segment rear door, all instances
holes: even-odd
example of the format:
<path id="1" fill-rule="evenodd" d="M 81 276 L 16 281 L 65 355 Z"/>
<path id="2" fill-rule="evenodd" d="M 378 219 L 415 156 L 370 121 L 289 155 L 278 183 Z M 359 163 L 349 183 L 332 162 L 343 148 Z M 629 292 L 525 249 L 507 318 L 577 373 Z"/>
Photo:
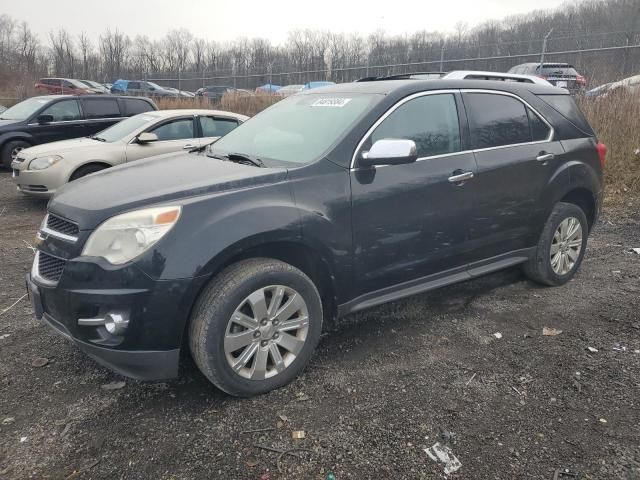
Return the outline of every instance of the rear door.
<path id="1" fill-rule="evenodd" d="M 475 253 L 469 250 L 469 217 L 475 209 L 475 180 L 454 183 L 449 178 L 465 173 L 475 175 L 476 166 L 473 154 L 465 148 L 463 139 L 465 127 L 459 118 L 461 103 L 458 92 L 425 92 L 402 100 L 382 117 L 363 141 L 356 155 L 354 167 L 351 172 L 353 237 L 356 269 L 355 282 L 360 294 L 371 292 L 461 266 L 474 259 Z M 415 140 L 420 159 L 411 164 L 378 166 L 371 168 L 359 168 L 356 161 L 376 140 L 400 138 Z"/>
<path id="2" fill-rule="evenodd" d="M 553 138 L 553 129 L 537 112 L 518 97 L 504 92 L 486 91 L 466 91 L 463 96 L 469 123 L 471 143 L 478 167 L 476 185 L 478 194 L 476 211 L 472 223 L 472 238 L 473 246 L 482 258 L 488 258 L 535 245 L 546 213 L 546 204 L 542 197 L 556 174 L 564 152 L 562 145 Z"/>
<path id="3" fill-rule="evenodd" d="M 126 153 L 127 161 L 131 161 L 163 154 L 190 150 L 196 147 L 200 146 L 200 139 L 196 137 L 197 126 L 195 116 L 185 116 L 164 120 L 159 123 L 149 127 L 146 131 L 157 135 L 159 140 L 145 144 L 141 144 L 133 142 L 128 145 Z"/>
<path id="4" fill-rule="evenodd" d="M 81 99 L 82 106 L 85 118 L 84 132 L 84 136 L 89 136 L 107 128 L 117 122 L 121 120 L 121 113 L 117 98 L 108 97 L 100 98 L 90 97 Z"/>
<path id="5" fill-rule="evenodd" d="M 36 139 L 38 143 L 44 143 L 80 137 L 84 136 L 84 122 L 78 101 L 75 99 L 65 99 L 54 102 L 37 115 L 51 115 L 53 120 L 49 123 L 43 124 L 38 123 L 37 118 L 31 119 L 29 125 L 31 132 Z"/>

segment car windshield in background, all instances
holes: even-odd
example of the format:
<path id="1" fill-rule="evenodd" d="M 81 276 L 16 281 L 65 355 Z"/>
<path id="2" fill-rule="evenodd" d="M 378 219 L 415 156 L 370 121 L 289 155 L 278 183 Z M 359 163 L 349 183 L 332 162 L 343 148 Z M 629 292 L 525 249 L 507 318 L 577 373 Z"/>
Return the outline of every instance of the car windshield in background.
<path id="1" fill-rule="evenodd" d="M 296 164 L 305 164 L 317 160 L 338 140 L 343 133 L 368 110 L 371 106 L 383 97 L 375 94 L 362 94 L 342 93 L 340 94 L 319 94 L 297 95 L 286 98 L 246 122 L 223 137 L 212 145 L 211 149 L 214 154 L 240 153 L 259 158 L 267 163 L 272 160 Z"/>
<path id="2" fill-rule="evenodd" d="M 147 82 L 148 85 L 156 89 L 160 90 L 164 90 L 165 88 L 156 84 L 152 82 Z"/>
<path id="3" fill-rule="evenodd" d="M 0 119 L 13 120 L 25 120 L 31 116 L 43 106 L 50 101 L 44 98 L 35 97 L 23 101 L 6 110 L 1 115 Z"/>
<path id="4" fill-rule="evenodd" d="M 157 119 L 159 116 L 145 113 L 143 114 L 139 114 L 124 120 L 96 134 L 97 137 L 107 142 L 115 142 L 123 139 L 135 131 L 141 128 L 145 125 Z"/>

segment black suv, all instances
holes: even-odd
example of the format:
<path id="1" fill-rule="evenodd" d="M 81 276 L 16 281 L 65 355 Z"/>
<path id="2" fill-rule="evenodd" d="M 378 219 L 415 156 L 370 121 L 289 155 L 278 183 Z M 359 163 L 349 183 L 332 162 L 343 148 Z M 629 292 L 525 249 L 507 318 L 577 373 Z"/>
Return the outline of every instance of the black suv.
<path id="1" fill-rule="evenodd" d="M 572 92 L 582 92 L 585 88 L 587 83 L 585 77 L 579 74 L 572 65 L 565 63 L 545 63 L 541 65 L 540 63 L 527 63 L 513 66 L 507 73 L 530 75 L 537 76 L 546 80 L 553 85 L 561 88 L 565 88 Z"/>
<path id="2" fill-rule="evenodd" d="M 0 166 L 8 167 L 22 149 L 44 143 L 92 135 L 122 120 L 122 118 L 158 109 L 152 100 L 144 98 L 108 97 L 101 95 L 47 95 L 27 99 L 6 110 L 0 114 Z"/>
<path id="3" fill-rule="evenodd" d="M 566 90 L 533 84 L 470 80 L 391 80 L 344 84 L 311 90 L 282 100 L 201 151 L 143 160 L 86 177 L 62 187 L 50 202 L 38 237 L 37 252 L 27 283 L 36 315 L 101 363 L 125 375 L 148 380 L 177 376 L 180 349 L 189 349 L 202 372 L 217 386 L 232 395 L 247 396 L 262 393 L 291 382 L 307 363 L 319 339 L 323 321 L 521 263 L 530 278 L 547 285 L 562 285 L 572 277 L 582 261 L 589 233 L 598 215 L 602 191 L 602 169 L 606 153 Z"/>

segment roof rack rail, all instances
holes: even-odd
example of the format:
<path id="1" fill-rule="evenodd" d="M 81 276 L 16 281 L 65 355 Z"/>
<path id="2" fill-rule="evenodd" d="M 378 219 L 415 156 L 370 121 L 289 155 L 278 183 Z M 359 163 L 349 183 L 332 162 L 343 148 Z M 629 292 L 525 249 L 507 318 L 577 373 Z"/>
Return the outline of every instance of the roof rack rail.
<path id="1" fill-rule="evenodd" d="M 546 85 L 552 85 L 543 78 L 531 75 L 525 75 L 496 72 L 465 70 L 459 70 L 448 72 L 416 72 L 392 75 L 388 76 L 372 76 L 361 78 L 355 82 L 377 81 L 407 79 L 423 80 L 440 79 L 457 79 L 502 81 Z"/>
<path id="2" fill-rule="evenodd" d="M 542 78 L 536 76 L 505 73 L 499 72 L 477 71 L 472 71 L 461 70 L 449 72 L 441 78 L 446 79 L 456 79 L 479 80 L 487 80 L 502 81 L 524 83 L 528 83 L 544 85 L 551 85 L 549 82 Z"/>
<path id="3" fill-rule="evenodd" d="M 410 79 L 421 80 L 438 79 L 443 77 L 447 72 L 433 71 L 427 71 L 425 72 L 414 72 L 384 76 L 370 76 L 366 77 L 356 80 L 356 82 L 376 81 L 389 80 Z"/>

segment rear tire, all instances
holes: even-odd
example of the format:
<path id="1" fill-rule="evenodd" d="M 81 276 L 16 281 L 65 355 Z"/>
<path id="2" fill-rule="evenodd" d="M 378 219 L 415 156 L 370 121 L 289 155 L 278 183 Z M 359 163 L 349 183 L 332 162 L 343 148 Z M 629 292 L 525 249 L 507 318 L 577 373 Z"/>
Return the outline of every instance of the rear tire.
<path id="1" fill-rule="evenodd" d="M 574 204 L 559 202 L 554 207 L 545 225 L 534 254 L 524 266 L 524 271 L 527 277 L 536 282 L 544 285 L 557 286 L 565 284 L 573 277 L 580 266 L 585 252 L 589 228 L 587 219 L 583 210 Z"/>
<path id="2" fill-rule="evenodd" d="M 25 141 L 21 140 L 13 140 L 6 143 L 3 147 L 1 153 L 1 157 L 0 166 L 4 166 L 10 168 L 12 162 L 20 151 L 33 145 Z"/>
<path id="3" fill-rule="evenodd" d="M 323 317 L 322 304 L 318 290 L 313 283 L 303 272 L 288 264 L 277 260 L 264 258 L 253 258 L 231 265 L 213 279 L 200 295 L 193 310 L 188 334 L 190 349 L 195 362 L 204 375 L 216 386 L 231 395 L 243 397 L 258 395 L 283 386 L 294 380 L 307 364 L 320 338 Z"/>
<path id="4" fill-rule="evenodd" d="M 92 173 L 93 173 L 109 168 L 102 165 L 93 164 L 89 164 L 79 168 L 71 176 L 69 181 L 73 181 L 83 177 Z"/>

